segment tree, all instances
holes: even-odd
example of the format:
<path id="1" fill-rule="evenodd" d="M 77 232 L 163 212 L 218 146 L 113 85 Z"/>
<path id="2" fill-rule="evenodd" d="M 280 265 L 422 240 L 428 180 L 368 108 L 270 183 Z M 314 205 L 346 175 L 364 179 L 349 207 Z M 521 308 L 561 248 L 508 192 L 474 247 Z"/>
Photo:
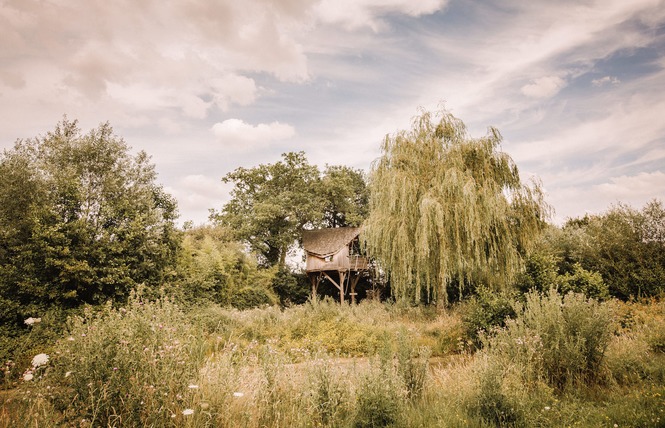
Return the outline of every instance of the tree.
<path id="1" fill-rule="evenodd" d="M 220 212 L 211 212 L 211 221 L 226 226 L 236 232 L 236 238 L 246 242 L 252 250 L 260 254 L 263 264 L 269 266 L 279 265 L 284 266 L 288 251 L 300 237 L 303 226 L 316 224 L 322 217 L 323 201 L 319 190 L 320 182 L 320 174 L 317 167 L 309 164 L 303 152 L 282 154 L 283 160 L 272 164 L 264 164 L 249 169 L 241 167 L 223 177 L 224 183 L 233 182 L 235 187 L 231 193 L 232 198 Z"/>
<path id="2" fill-rule="evenodd" d="M 136 284 L 159 285 L 168 276 L 179 245 L 179 238 L 174 223 L 176 216 L 176 202 L 155 183 L 156 173 L 144 151 L 132 157 L 125 142 L 114 134 L 110 124 L 103 124 L 84 135 L 76 122 L 65 119 L 44 137 L 17 141 L 13 149 L 5 151 L 0 158 L 0 287 L 3 311 L 0 315 L 1 322 L 22 323 L 22 317 L 35 315 L 52 306 L 71 308 L 84 303 L 96 304 L 109 299 L 123 300 Z"/>
<path id="3" fill-rule="evenodd" d="M 369 205 L 369 192 L 363 172 L 346 166 L 326 166 L 321 185 L 321 192 L 324 199 L 323 216 L 323 225 L 330 228 L 351 226 L 358 227 L 368 215 Z"/>
<path id="4" fill-rule="evenodd" d="M 329 227 L 358 226 L 367 215 L 368 205 L 368 192 L 363 173 L 345 166 L 326 166 L 323 176 L 316 165 L 310 165 L 303 151 L 282 154 L 282 160 L 272 164 L 263 164 L 253 168 L 238 168 L 224 177 L 222 181 L 234 183 L 230 201 L 219 211 L 212 211 L 210 218 L 214 222 L 235 231 L 235 238 L 247 243 L 250 249 L 259 253 L 263 266 L 279 266 L 283 270 L 288 251 L 294 248 L 300 239 L 302 229 L 306 227 Z"/>
<path id="5" fill-rule="evenodd" d="M 598 272 L 606 283 L 612 296 L 622 299 L 633 297 L 655 296 L 665 291 L 665 226 L 665 209 L 660 201 L 654 200 L 645 205 L 640 211 L 619 203 L 601 215 L 588 215 L 580 219 L 571 219 L 549 240 L 548 244 L 556 255 L 562 258 L 561 270 L 568 271 L 577 263 L 586 270 Z"/>
<path id="6" fill-rule="evenodd" d="M 242 309 L 265 304 L 273 304 L 277 302 L 277 297 L 273 291 L 272 284 L 277 274 L 277 269 L 260 269 L 254 257 L 245 251 L 242 244 L 232 239 L 232 232 L 222 227 L 204 226 L 185 230 L 183 240 L 183 249 L 177 263 L 177 280 L 180 300 L 191 304 L 199 304 L 214 303 L 225 306 L 232 306 Z"/>
<path id="7" fill-rule="evenodd" d="M 413 121 L 412 129 L 386 137 L 382 146 L 383 155 L 373 164 L 369 181 L 371 196 L 369 217 L 366 222 L 365 236 L 369 250 L 389 272 L 393 293 L 400 298 L 435 300 L 440 306 L 448 300 L 448 286 L 456 283 L 460 294 L 473 282 L 483 282 L 495 288 L 507 285 L 521 266 L 521 258 L 544 226 L 549 208 L 543 201 L 540 187 L 535 183 L 531 186 L 522 185 L 517 168 L 509 156 L 499 150 L 502 137 L 495 128 L 490 128 L 487 136 L 476 139 L 469 137 L 463 122 L 443 110 L 435 116 L 425 111 Z"/>

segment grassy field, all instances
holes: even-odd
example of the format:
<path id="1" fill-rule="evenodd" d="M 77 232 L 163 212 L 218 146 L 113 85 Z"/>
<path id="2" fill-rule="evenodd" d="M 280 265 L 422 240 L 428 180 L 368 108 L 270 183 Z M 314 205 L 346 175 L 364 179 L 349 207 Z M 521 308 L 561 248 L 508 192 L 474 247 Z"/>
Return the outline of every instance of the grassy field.
<path id="1" fill-rule="evenodd" d="M 469 305 L 461 305 L 439 314 L 433 309 L 365 302 L 353 307 L 323 300 L 285 309 L 274 307 L 240 311 L 211 306 L 188 311 L 167 300 L 146 302 L 135 296 L 125 307 L 90 310 L 69 322 L 67 333 L 57 342 L 35 352 L 34 359 L 4 365 L 4 390 L 0 392 L 0 427 L 121 427 L 490 427 L 494 426 L 561 427 L 665 427 L 665 302 L 628 303 L 588 301 L 577 295 L 560 296 L 552 291 L 548 295 L 531 294 L 515 306 L 517 316 L 503 327 L 476 336 L 469 331 Z"/>

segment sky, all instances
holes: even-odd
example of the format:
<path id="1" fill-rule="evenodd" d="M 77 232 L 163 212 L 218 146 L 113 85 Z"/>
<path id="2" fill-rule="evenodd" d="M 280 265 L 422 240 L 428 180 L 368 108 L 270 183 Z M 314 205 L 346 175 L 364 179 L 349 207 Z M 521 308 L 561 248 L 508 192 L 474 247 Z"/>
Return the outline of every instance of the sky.
<path id="1" fill-rule="evenodd" d="M 560 224 L 568 218 L 603 212 L 619 202 L 638 208 L 655 198 L 665 202 L 665 0 L 520 1 L 404 0 L 86 0 L 0 0 L 0 149 L 10 149 L 17 140 L 45 135 L 65 116 L 77 120 L 85 132 L 107 121 L 134 151 L 146 150 L 156 167 L 159 183 L 177 199 L 182 222 L 206 223 L 210 209 L 220 209 L 228 199 L 231 187 L 220 179 L 236 168 L 276 162 L 285 151 L 304 151 L 313 165 L 345 165 L 369 171 L 385 136 L 408 128 L 421 109 L 435 112 L 444 108 L 465 122 L 472 137 L 482 137 L 492 125 L 503 134 L 502 150 L 514 158 L 523 180 L 539 180 L 554 211 L 552 222 Z"/>

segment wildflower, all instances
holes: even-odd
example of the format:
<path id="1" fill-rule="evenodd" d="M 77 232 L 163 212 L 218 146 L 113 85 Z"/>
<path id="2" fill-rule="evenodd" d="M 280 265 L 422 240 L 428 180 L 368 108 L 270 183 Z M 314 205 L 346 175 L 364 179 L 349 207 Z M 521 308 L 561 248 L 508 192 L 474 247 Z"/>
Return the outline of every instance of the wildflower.
<path id="1" fill-rule="evenodd" d="M 33 379 L 33 374 L 30 372 L 26 372 L 28 373 L 24 374 L 23 379 L 25 381 L 29 381 Z"/>
<path id="2" fill-rule="evenodd" d="M 69 377 L 72 373 L 73 372 L 69 371 L 67 372 L 66 372 L 64 376 L 65 378 Z"/>
<path id="3" fill-rule="evenodd" d="M 207 410 L 209 408 L 209 404 L 205 402 L 201 402 L 203 403 L 200 403 L 200 406 L 202 410 Z"/>
<path id="4" fill-rule="evenodd" d="M 47 354 L 42 353 L 35 356 L 32 361 L 32 367 L 37 368 L 48 363 L 49 357 Z"/>
<path id="5" fill-rule="evenodd" d="M 200 386 L 193 384 L 188 385 L 188 388 L 191 389 L 198 389 L 199 387 Z"/>
<path id="6" fill-rule="evenodd" d="M 70 336 L 66 339 L 69 341 L 73 341 L 75 340 L 74 337 Z"/>
<path id="7" fill-rule="evenodd" d="M 243 397 L 244 395 L 244 393 L 240 392 L 234 392 L 233 395 L 235 397 Z"/>
<path id="8" fill-rule="evenodd" d="M 118 371 L 118 367 L 113 367 L 113 371 Z"/>
<path id="9" fill-rule="evenodd" d="M 31 326 L 34 324 L 41 322 L 41 318 L 37 318 L 29 317 L 28 319 L 24 320 L 24 323 L 27 325 Z"/>
<path id="10" fill-rule="evenodd" d="M 545 410 L 547 411 L 551 409 L 550 408 L 549 406 L 545 406 L 544 409 Z"/>
<path id="11" fill-rule="evenodd" d="M 193 409 L 186 409 L 182 411 L 182 414 L 185 416 L 191 415 L 195 412 L 194 411 Z"/>

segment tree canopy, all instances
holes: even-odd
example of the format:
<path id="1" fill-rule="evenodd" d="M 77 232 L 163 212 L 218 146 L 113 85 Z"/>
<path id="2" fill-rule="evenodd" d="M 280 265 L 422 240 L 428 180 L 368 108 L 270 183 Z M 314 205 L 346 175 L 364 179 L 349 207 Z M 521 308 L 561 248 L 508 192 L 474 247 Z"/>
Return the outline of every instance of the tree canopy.
<path id="1" fill-rule="evenodd" d="M 448 300 L 448 288 L 455 283 L 460 293 L 472 282 L 481 282 L 497 288 L 508 284 L 521 265 L 521 257 L 544 226 L 549 209 L 543 200 L 541 189 L 536 182 L 529 186 L 522 183 L 516 166 L 509 155 L 500 151 L 501 135 L 494 127 L 483 138 L 470 138 L 463 122 L 445 110 L 435 114 L 424 112 L 413 120 L 412 129 L 386 136 L 382 146 L 382 156 L 374 162 L 369 179 L 371 193 L 370 213 L 366 223 L 365 236 L 369 250 L 389 273 L 393 293 L 400 298 L 433 301 L 442 304 Z"/>
<path id="2" fill-rule="evenodd" d="M 272 164 L 264 164 L 251 168 L 238 168 L 224 177 L 222 181 L 234 183 L 230 201 L 219 211 L 212 211 L 211 218 L 216 224 L 224 225 L 235 231 L 236 238 L 247 243 L 251 249 L 259 254 L 263 264 L 269 266 L 279 265 L 283 267 L 288 252 L 300 238 L 302 229 L 306 227 L 334 227 L 359 225 L 367 214 L 368 194 L 362 172 L 344 166 L 327 166 L 323 175 L 317 166 L 309 164 L 303 151 L 282 154 L 282 160 Z"/>
<path id="3" fill-rule="evenodd" d="M 33 316 L 48 306 L 73 307 L 83 303 L 100 303 L 109 298 L 124 299 L 135 284 L 157 285 L 162 282 L 171 268 L 179 242 L 174 224 L 177 209 L 175 201 L 155 183 L 156 173 L 144 151 L 132 156 L 126 143 L 114 134 L 110 124 L 103 124 L 86 134 L 82 133 L 76 122 L 65 119 L 43 137 L 17 141 L 13 149 L 4 151 L 0 159 L 0 293 L 3 321 L 18 321 L 23 316 Z"/>
<path id="4" fill-rule="evenodd" d="M 608 209 L 605 213 L 570 219 L 560 228 L 554 228 L 544 237 L 543 250 L 559 259 L 558 268 L 563 273 L 571 272 L 576 263 L 590 271 L 598 272 L 608 286 L 611 295 L 624 300 L 634 297 L 657 296 L 665 291 L 665 210 L 661 201 L 653 200 L 639 210 L 623 204 L 619 204 Z"/>

